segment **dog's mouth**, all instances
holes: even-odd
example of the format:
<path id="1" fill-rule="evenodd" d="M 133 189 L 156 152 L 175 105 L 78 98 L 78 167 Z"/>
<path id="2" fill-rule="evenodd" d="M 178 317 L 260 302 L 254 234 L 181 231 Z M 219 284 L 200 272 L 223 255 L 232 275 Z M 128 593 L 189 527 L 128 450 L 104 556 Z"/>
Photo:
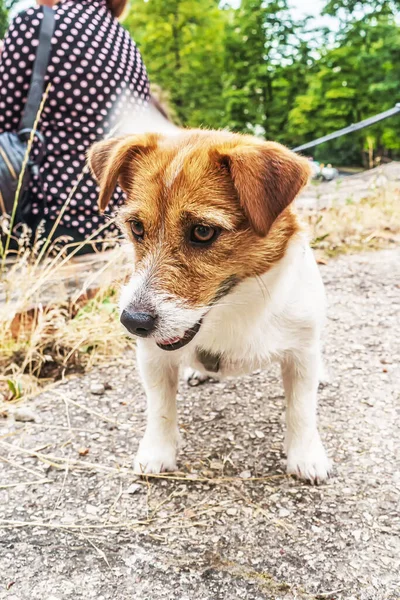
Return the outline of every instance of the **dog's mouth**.
<path id="1" fill-rule="evenodd" d="M 211 304 L 198 322 L 184 333 L 183 337 L 176 337 L 158 342 L 155 342 L 159 348 L 168 351 L 173 351 L 182 348 L 192 341 L 192 340 L 198 332 L 202 324 L 204 318 L 208 313 L 212 306 L 216 304 L 224 297 L 229 294 L 232 289 L 239 283 L 240 279 L 235 275 L 230 277 L 221 283 L 217 292 Z"/>
<path id="2" fill-rule="evenodd" d="M 161 342 L 156 342 L 158 347 L 164 350 L 168 351 L 172 351 L 177 350 L 187 345 L 195 336 L 198 332 L 200 328 L 202 323 L 202 319 L 200 319 L 195 325 L 186 331 L 182 337 L 177 337 L 166 340 L 162 340 Z"/>

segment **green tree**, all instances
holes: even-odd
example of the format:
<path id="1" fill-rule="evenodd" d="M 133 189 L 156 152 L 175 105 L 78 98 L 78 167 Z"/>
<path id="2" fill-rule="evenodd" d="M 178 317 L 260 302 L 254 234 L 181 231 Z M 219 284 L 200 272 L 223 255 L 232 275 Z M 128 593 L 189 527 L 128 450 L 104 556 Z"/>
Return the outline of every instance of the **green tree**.
<path id="1" fill-rule="evenodd" d="M 400 30 L 392 15 L 380 14 L 376 15 L 365 15 L 361 20 L 352 20 L 336 35 L 336 47 L 325 49 L 318 61 L 317 71 L 308 75 L 308 87 L 306 93 L 298 95 L 289 116 L 288 134 L 296 144 L 321 136 L 371 116 L 393 106 L 400 98 Z M 315 153 L 318 158 L 331 161 L 333 156 L 337 156 L 340 162 L 360 163 L 372 145 L 376 155 L 383 156 L 400 151 L 400 121 L 395 117 L 357 133 L 341 138 L 317 148 Z"/>
<path id="2" fill-rule="evenodd" d="M 217 0 L 133 0 L 130 12 L 124 23 L 141 50 L 151 80 L 167 91 L 179 119 L 183 125 L 220 127 L 223 112 L 222 91 L 223 46 L 225 21 L 225 12 L 219 9 Z"/>
<path id="3" fill-rule="evenodd" d="M 1 41 L 4 37 L 8 27 L 8 13 L 5 5 L 4 0 L 0 0 L 0 39 Z"/>
<path id="4" fill-rule="evenodd" d="M 269 2 L 262 0 L 242 0 L 240 7 L 231 13 L 227 28 L 224 85 L 224 96 L 226 103 L 226 124 L 233 129 L 241 131 L 256 132 L 270 138 L 286 141 L 285 128 L 289 108 L 293 103 L 296 96 L 305 86 L 305 73 L 312 63 L 309 45 L 305 40 L 299 39 L 300 25 L 293 22 L 286 0 L 276 0 Z"/>

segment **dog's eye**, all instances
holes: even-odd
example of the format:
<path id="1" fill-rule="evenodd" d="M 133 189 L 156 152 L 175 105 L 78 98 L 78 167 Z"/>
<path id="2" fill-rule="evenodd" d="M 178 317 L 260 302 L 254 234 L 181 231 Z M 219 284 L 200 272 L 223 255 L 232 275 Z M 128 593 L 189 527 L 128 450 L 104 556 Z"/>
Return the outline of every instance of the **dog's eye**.
<path id="1" fill-rule="evenodd" d="M 144 226 L 142 222 L 140 221 L 136 221 L 136 220 L 130 222 L 131 230 L 133 234 L 136 239 L 142 239 L 144 235 Z"/>
<path id="2" fill-rule="evenodd" d="M 216 228 L 211 226 L 203 225 L 197 225 L 192 228 L 190 235 L 190 241 L 195 244 L 200 245 L 206 245 L 211 243 L 217 236 L 220 231 Z"/>

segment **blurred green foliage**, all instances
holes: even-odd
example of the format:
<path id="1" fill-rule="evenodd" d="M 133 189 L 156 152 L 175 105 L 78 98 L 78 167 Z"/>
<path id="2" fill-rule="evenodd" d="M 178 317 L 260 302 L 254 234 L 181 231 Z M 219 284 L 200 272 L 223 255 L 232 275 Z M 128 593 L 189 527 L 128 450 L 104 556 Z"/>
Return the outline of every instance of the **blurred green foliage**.
<path id="1" fill-rule="evenodd" d="M 216 0 L 132 0 L 130 12 L 125 23 L 141 50 L 152 81 L 168 92 L 175 112 L 180 122 L 190 125 L 204 125 L 217 128 L 221 123 L 224 114 L 222 98 L 223 87 L 225 23 L 224 12 L 220 10 Z"/>
<path id="2" fill-rule="evenodd" d="M 312 19 L 295 20 L 286 0 L 242 0 L 239 7 L 233 8 L 231 3 L 224 5 L 217 0 L 132 0 L 130 10 L 124 24 L 133 36 L 143 55 L 151 80 L 167 92 L 172 106 L 181 124 L 187 126 L 226 127 L 237 131 L 250 132 L 293 146 L 313 139 L 392 107 L 400 98 L 400 28 L 398 24 L 399 0 L 328 0 L 323 13 L 335 16 L 339 26 L 332 31 L 316 27 Z M 372 160 L 400 157 L 400 117 L 393 117 L 372 127 L 319 146 L 313 151 L 316 159 L 341 165 L 352 164 L 369 166 Z"/>
<path id="3" fill-rule="evenodd" d="M 0 0 L 0 40 L 2 40 L 3 39 L 8 26 L 8 15 L 6 5 L 4 1 L 5 0 Z"/>

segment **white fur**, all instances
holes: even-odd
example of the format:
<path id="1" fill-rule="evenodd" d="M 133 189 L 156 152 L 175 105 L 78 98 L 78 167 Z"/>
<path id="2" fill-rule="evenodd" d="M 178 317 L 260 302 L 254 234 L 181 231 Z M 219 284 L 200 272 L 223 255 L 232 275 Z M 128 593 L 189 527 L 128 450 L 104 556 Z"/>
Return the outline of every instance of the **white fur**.
<path id="1" fill-rule="evenodd" d="M 184 165 L 184 161 L 191 149 L 190 147 L 186 146 L 179 151 L 171 162 L 168 166 L 167 171 L 165 175 L 165 184 L 167 188 L 171 187 L 174 182 L 182 170 Z"/>
<path id="2" fill-rule="evenodd" d="M 330 465 L 318 433 L 316 415 L 318 378 L 322 367 L 320 351 L 320 333 L 325 314 L 325 299 L 322 281 L 312 253 L 304 236 L 300 235 L 291 241 L 284 257 L 262 277 L 245 280 L 211 309 L 204 307 L 197 310 L 186 308 L 183 303 L 151 294 L 151 287 L 147 290 L 162 313 L 161 328 L 155 335 L 159 340 L 171 337 L 171 332 L 179 335 L 203 316 L 203 322 L 199 332 L 189 344 L 180 350 L 169 352 L 160 349 L 153 339 L 138 339 L 137 349 L 139 365 L 148 400 L 148 424 L 134 465 L 138 472 L 156 472 L 176 469 L 176 455 L 179 439 L 176 408 L 176 392 L 180 365 L 188 366 L 204 375 L 208 375 L 196 358 L 196 347 L 200 346 L 209 352 L 222 354 L 222 368 L 217 376 L 232 376 L 249 372 L 268 365 L 274 359 L 281 363 L 287 406 L 287 432 L 286 436 L 287 470 L 313 482 L 321 482 L 329 476 Z M 143 293 L 143 281 L 128 285 L 125 299 Z"/>

